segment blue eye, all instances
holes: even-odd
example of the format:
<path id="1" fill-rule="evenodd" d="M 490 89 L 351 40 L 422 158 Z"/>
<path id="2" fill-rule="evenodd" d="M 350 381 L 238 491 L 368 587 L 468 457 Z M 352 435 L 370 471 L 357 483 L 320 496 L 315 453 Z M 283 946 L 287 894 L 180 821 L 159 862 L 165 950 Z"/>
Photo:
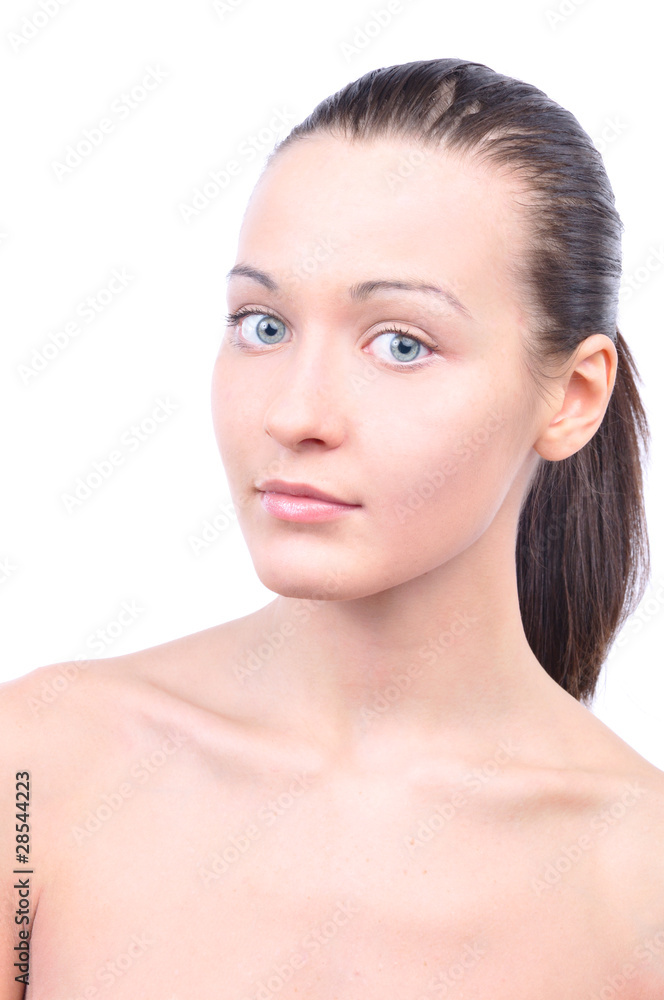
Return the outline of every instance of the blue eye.
<path id="1" fill-rule="evenodd" d="M 271 314 L 258 312 L 248 307 L 226 315 L 227 325 L 235 330 L 232 343 L 240 350 L 249 351 L 258 344 L 246 340 L 247 334 L 256 336 L 261 344 L 280 343 L 282 339 L 282 334 L 287 328 L 283 321 Z M 428 362 L 422 361 L 411 363 L 410 359 L 418 356 L 421 348 L 425 348 L 430 354 L 439 353 L 437 349 L 425 344 L 419 339 L 412 336 L 410 330 L 393 326 L 380 331 L 374 335 L 372 342 L 390 334 L 390 350 L 393 357 L 401 362 L 408 361 L 395 366 L 405 371 L 417 370 L 426 366 Z M 258 322 L 250 324 L 247 331 L 242 321 L 248 317 L 256 318 Z M 380 359 L 389 364 L 389 359 Z"/>
<path id="2" fill-rule="evenodd" d="M 238 312 L 229 314 L 226 318 L 229 326 L 234 327 L 243 326 L 242 332 L 245 333 L 244 324 L 240 322 L 243 318 L 250 316 L 259 318 L 259 322 L 254 327 L 253 332 L 260 338 L 262 343 L 274 343 L 279 342 L 278 335 L 279 331 L 278 326 L 281 326 L 285 330 L 285 324 L 280 320 L 272 315 L 240 310 Z"/>
<path id="3" fill-rule="evenodd" d="M 433 354 L 433 349 L 424 344 L 418 339 L 410 335 L 410 331 L 401 329 L 397 327 L 390 327 L 379 332 L 373 339 L 378 341 L 382 336 L 393 335 L 389 338 L 390 350 L 393 356 L 399 360 L 409 360 L 413 357 L 417 357 L 420 348 L 425 347 Z M 407 368 L 420 367 L 420 365 L 415 365 L 409 364 Z"/>

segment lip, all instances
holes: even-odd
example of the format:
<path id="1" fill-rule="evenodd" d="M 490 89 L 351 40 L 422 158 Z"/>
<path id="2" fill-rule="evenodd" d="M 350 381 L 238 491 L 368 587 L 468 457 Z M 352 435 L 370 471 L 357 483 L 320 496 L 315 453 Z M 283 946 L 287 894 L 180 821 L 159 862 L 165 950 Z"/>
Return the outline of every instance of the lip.
<path id="1" fill-rule="evenodd" d="M 316 488 L 305 483 L 291 483 L 279 480 L 266 480 L 258 485 L 257 489 L 264 492 L 283 494 L 298 497 L 307 497 L 313 499 L 351 507 L 362 506 L 357 504 L 351 504 L 330 494 Z"/>

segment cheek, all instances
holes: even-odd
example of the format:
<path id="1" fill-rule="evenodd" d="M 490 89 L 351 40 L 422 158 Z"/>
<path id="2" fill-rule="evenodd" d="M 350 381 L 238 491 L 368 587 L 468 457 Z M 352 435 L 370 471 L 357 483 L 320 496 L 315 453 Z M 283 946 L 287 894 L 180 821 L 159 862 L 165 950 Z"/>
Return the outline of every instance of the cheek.
<path id="1" fill-rule="evenodd" d="M 211 389 L 211 406 L 213 425 L 217 443 L 223 464 L 229 475 L 229 484 L 236 468 L 247 468 L 245 451 L 249 452 L 251 435 L 246 431 L 255 430 L 255 422 L 258 418 L 256 400 L 241 380 L 232 377 L 231 369 L 220 355 L 215 363 L 213 371 Z"/>
<path id="2" fill-rule="evenodd" d="M 521 417 L 519 404 L 505 405 L 505 397 L 499 393 L 491 394 L 497 402 L 488 404 L 486 392 L 482 399 L 469 396 L 455 404 L 449 398 L 446 405 L 417 410 L 416 418 L 391 419 L 380 450 L 369 451 L 366 462 L 373 472 L 365 481 L 370 484 L 371 505 L 387 533 L 397 529 L 402 535 L 422 531 L 430 535 L 432 521 L 445 527 L 445 537 L 460 536 L 486 527 L 500 505 L 523 459 L 523 450 L 514 433 Z"/>

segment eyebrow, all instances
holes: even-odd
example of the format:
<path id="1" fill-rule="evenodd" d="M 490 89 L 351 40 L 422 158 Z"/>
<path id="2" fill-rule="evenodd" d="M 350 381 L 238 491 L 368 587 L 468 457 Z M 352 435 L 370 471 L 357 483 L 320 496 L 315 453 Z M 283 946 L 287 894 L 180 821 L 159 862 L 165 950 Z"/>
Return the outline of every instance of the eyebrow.
<path id="1" fill-rule="evenodd" d="M 453 308 L 467 317 L 472 318 L 469 311 L 451 291 L 423 281 L 406 281 L 398 279 L 392 280 L 369 280 L 358 283 L 349 287 L 348 291 L 352 300 L 362 301 L 376 292 L 383 290 L 399 290 L 431 293 L 440 296 Z M 249 265 L 241 264 L 233 267 L 227 274 L 227 279 L 236 276 L 247 277 L 261 284 L 270 291 L 277 294 L 281 291 L 275 278 L 267 272 Z"/>

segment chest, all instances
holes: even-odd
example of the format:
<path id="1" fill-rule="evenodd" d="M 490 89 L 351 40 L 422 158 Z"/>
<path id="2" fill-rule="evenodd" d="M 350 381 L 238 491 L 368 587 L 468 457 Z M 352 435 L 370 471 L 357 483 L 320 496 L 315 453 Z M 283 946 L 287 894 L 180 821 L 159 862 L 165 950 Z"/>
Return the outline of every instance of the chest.
<path id="1" fill-rule="evenodd" d="M 196 993 L 223 998 L 309 997 L 318 1000 L 396 996 L 426 998 L 449 996 L 525 1000 L 597 995 L 616 976 L 623 976 L 622 1000 L 646 998 L 639 985 L 650 972 L 650 959 L 635 953 L 645 934 L 630 912 L 619 913 L 606 906 L 605 833 L 580 848 L 578 819 L 559 817 L 556 824 L 537 824 L 520 808 L 497 809 L 482 795 L 453 795 L 434 788 L 395 791 L 394 782 L 318 782 L 302 774 L 220 782 L 214 774 L 203 781 L 175 768 L 152 775 L 124 796 L 120 785 L 77 805 L 59 845 L 59 863 L 43 893 L 34 929 L 29 1000 L 89 1000 L 111 994 L 120 1000 L 141 995 L 146 1000 L 182 1000 Z M 628 962 L 634 969 L 629 977 L 622 967 Z"/>

